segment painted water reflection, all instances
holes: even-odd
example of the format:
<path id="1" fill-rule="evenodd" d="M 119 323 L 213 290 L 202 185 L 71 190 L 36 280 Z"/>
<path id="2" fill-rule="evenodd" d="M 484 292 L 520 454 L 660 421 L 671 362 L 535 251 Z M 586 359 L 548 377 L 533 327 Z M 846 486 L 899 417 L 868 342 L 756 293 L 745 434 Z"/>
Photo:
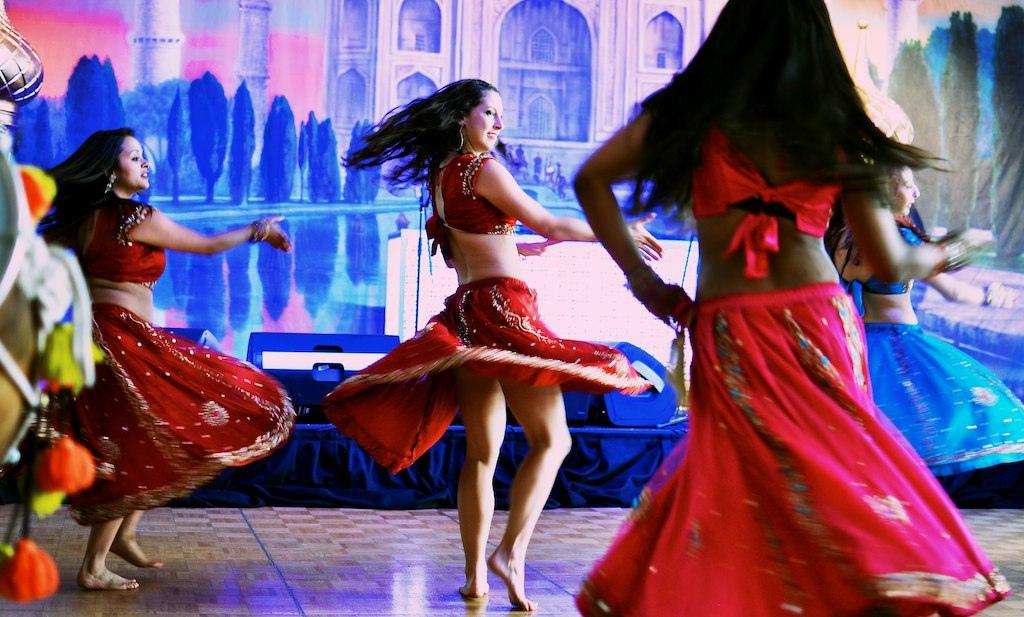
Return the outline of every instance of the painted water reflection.
<path id="1" fill-rule="evenodd" d="M 416 200 L 392 200 L 378 204 L 355 206 L 344 204 L 251 204 L 247 206 L 154 203 L 179 222 L 208 235 L 238 226 L 261 216 L 280 213 L 287 217 L 282 225 L 293 238 L 294 251 L 286 255 L 265 245 L 243 245 L 221 255 L 207 256 L 168 252 L 168 271 L 154 289 L 158 325 L 203 328 L 216 336 L 225 350 L 243 358 L 250 331 L 309 332 L 382 333 L 384 321 L 386 244 L 388 235 L 420 217 Z"/>

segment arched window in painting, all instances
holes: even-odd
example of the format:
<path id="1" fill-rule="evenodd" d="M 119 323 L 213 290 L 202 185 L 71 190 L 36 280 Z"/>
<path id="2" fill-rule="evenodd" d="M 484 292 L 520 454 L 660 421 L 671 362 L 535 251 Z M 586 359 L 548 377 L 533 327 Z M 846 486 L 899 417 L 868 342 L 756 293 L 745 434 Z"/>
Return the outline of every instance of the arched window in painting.
<path id="1" fill-rule="evenodd" d="M 366 80 L 356 69 L 349 69 L 338 77 L 336 85 L 336 108 L 337 120 L 340 124 L 349 125 L 361 120 L 368 119 L 367 104 L 366 97 L 367 93 Z"/>
<path id="2" fill-rule="evenodd" d="M 420 51 L 436 53 L 440 53 L 441 27 L 441 11 L 435 0 L 404 0 L 399 12 L 398 49 L 405 51 Z"/>
<path id="3" fill-rule="evenodd" d="M 554 37 L 550 32 L 543 28 L 535 32 L 530 41 L 530 58 L 531 62 L 555 64 L 556 60 L 556 45 Z"/>
<path id="4" fill-rule="evenodd" d="M 552 102 L 544 96 L 538 96 L 531 101 L 528 106 L 528 130 L 531 137 L 552 139 L 556 138 L 555 127 L 555 108 Z"/>
<path id="5" fill-rule="evenodd" d="M 366 49 L 369 45 L 369 11 L 367 0 L 344 0 L 340 29 L 343 48 L 352 49 Z"/>
<path id="6" fill-rule="evenodd" d="M 503 20 L 500 29 L 498 86 L 502 93 L 506 122 L 505 135 L 511 138 L 550 139 L 569 141 L 588 141 L 590 137 L 593 80 L 592 73 L 592 34 L 590 26 L 581 12 L 563 0 L 522 0 L 510 9 Z"/>
<path id="7" fill-rule="evenodd" d="M 398 83 L 397 90 L 397 105 L 401 106 L 415 99 L 427 96 L 434 92 L 437 88 L 436 84 L 430 79 L 421 73 L 417 72 L 403 79 Z"/>
<path id="8" fill-rule="evenodd" d="M 679 21 L 666 11 L 655 16 L 647 25 L 644 40 L 645 49 L 644 58 L 644 67 L 649 68 L 678 70 L 682 69 L 683 36 L 683 28 Z"/>

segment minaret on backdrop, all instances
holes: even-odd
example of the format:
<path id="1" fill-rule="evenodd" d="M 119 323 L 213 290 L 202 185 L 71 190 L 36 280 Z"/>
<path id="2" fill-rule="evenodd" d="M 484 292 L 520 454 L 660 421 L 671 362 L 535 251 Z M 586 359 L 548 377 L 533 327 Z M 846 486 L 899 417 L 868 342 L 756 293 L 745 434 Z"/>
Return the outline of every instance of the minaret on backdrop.
<path id="1" fill-rule="evenodd" d="M 272 7 L 270 0 L 239 0 L 241 35 L 240 40 L 238 78 L 246 82 L 252 99 L 255 121 L 255 151 L 258 155 L 262 148 L 262 137 L 267 114 L 267 104 L 269 73 L 269 24 Z"/>
<path id="2" fill-rule="evenodd" d="M 184 44 L 184 35 L 181 30 L 180 0 L 135 0 L 134 29 L 128 37 L 132 53 L 133 85 L 154 84 L 182 77 L 182 56 Z"/>

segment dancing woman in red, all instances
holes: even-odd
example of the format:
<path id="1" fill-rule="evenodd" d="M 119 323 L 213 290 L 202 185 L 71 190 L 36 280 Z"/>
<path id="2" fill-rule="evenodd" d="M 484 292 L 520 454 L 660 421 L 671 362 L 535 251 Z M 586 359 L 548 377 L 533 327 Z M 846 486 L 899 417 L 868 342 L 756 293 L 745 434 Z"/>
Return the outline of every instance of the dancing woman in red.
<path id="1" fill-rule="evenodd" d="M 653 313 L 690 329 L 694 352 L 691 370 L 691 429 L 681 463 L 656 490 L 647 492 L 605 556 L 595 565 L 576 601 L 584 615 L 759 617 L 783 615 L 830 617 L 873 615 L 969 615 L 1008 595 L 1007 582 L 977 546 L 957 511 L 918 457 L 882 425 L 871 397 L 862 324 L 838 280 L 821 240 L 836 200 L 842 198 L 851 232 L 874 271 L 887 280 L 912 278 L 959 265 L 961 242 L 912 247 L 903 242 L 878 198 L 891 168 L 929 164 L 926 154 L 887 139 L 867 118 L 840 54 L 823 0 L 730 0 L 691 65 L 643 103 L 643 112 L 586 161 L 575 181 L 577 194 L 597 235 L 626 274 L 634 293 Z M 701 260 L 696 304 L 678 287 L 665 284 L 645 265 L 629 240 L 610 184 L 629 175 L 650 191 L 646 204 L 688 204 L 696 218 Z"/>
<path id="2" fill-rule="evenodd" d="M 595 241 L 591 228 L 583 221 L 554 216 L 525 194 L 506 169 L 488 154 L 499 145 L 503 114 L 502 100 L 494 86 L 479 80 L 461 80 L 389 114 L 369 136 L 365 147 L 346 161 L 351 167 L 397 160 L 390 179 L 393 184 L 428 181 L 434 210 L 426 231 L 458 273 L 460 286 L 422 331 L 358 375 L 346 381 L 324 399 L 324 411 L 341 431 L 351 436 L 381 464 L 395 472 L 409 465 L 440 438 L 459 409 L 466 430 L 467 450 L 458 490 L 459 523 L 464 548 L 466 581 L 459 591 L 466 598 L 481 598 L 487 593 L 487 566 L 506 582 L 511 603 L 529 611 L 536 605 L 526 597 L 524 585 L 525 557 L 529 540 L 570 442 L 560 389 L 639 392 L 649 387 L 619 352 L 604 346 L 558 338 L 540 320 L 535 293 L 521 280 L 514 226 L 518 220 L 552 240 Z M 487 538 L 494 507 L 493 477 L 505 429 L 506 401 L 522 427 L 531 448 L 513 480 L 507 528 L 497 549 L 485 562 Z M 660 248 L 640 221 L 629 229 L 633 241 L 652 257 L 660 256 Z"/>
<path id="3" fill-rule="evenodd" d="M 226 467 L 243 465 L 269 454 L 288 438 L 295 418 L 291 403 L 278 384 L 255 368 L 152 327 L 152 287 L 165 269 L 165 249 L 212 255 L 248 241 L 266 241 L 281 251 L 291 248 L 275 217 L 207 238 L 177 224 L 156 209 L 130 199 L 148 187 L 149 167 L 139 142 L 128 129 L 95 132 L 68 159 L 49 172 L 59 184 L 53 209 L 41 224 L 46 235 L 74 249 L 88 282 L 93 302 L 94 338 L 106 354 L 105 362 L 97 367 L 96 387 L 84 390 L 75 402 L 74 415 L 81 440 L 92 450 L 98 465 L 97 481 L 91 488 L 70 498 L 73 517 L 92 528 L 77 583 L 86 589 L 135 589 L 138 582 L 115 574 L 105 567 L 108 551 L 139 567 L 159 567 L 163 564 L 146 556 L 137 542 L 136 527 L 143 511 L 185 494 L 214 477 Z"/>

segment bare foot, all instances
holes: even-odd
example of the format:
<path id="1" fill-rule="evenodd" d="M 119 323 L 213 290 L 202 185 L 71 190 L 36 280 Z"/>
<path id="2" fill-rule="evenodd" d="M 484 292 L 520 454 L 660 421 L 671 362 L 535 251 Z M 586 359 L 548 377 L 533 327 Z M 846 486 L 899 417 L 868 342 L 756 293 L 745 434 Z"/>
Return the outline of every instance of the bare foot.
<path id="1" fill-rule="evenodd" d="M 109 551 L 132 565 L 142 568 L 162 568 L 164 564 L 162 561 L 148 559 L 135 539 L 127 540 L 119 538 L 115 538 Z"/>
<path id="2" fill-rule="evenodd" d="M 116 574 L 104 568 L 97 572 L 87 572 L 83 567 L 78 574 L 77 581 L 80 588 L 87 590 L 134 590 L 139 588 L 138 582 L 134 579 L 127 579 Z"/>
<path id="3" fill-rule="evenodd" d="M 486 598 L 489 591 L 489 586 L 485 578 L 481 583 L 476 577 L 467 577 L 467 582 L 459 588 L 459 592 L 463 599 L 468 600 L 480 600 Z"/>
<path id="4" fill-rule="evenodd" d="M 515 607 L 525 611 L 534 611 L 538 608 L 536 604 L 525 596 L 525 576 L 522 565 L 514 562 L 510 556 L 500 548 L 487 559 L 488 568 L 505 582 L 510 603 Z"/>

